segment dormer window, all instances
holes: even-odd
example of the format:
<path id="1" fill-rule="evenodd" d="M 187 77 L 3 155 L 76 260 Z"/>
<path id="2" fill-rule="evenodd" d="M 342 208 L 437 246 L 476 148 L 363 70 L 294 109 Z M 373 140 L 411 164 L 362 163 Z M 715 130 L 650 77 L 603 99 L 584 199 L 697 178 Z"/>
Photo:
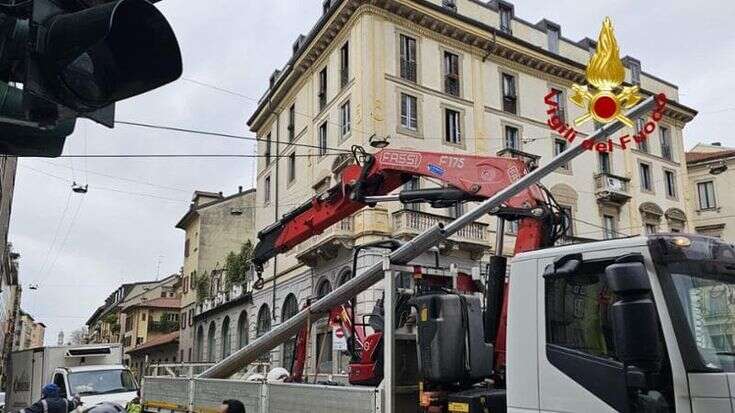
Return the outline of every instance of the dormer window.
<path id="1" fill-rule="evenodd" d="M 511 21 L 512 23 L 513 10 L 512 6 L 505 4 L 499 4 L 500 29 L 501 31 L 508 34 L 512 34 Z"/>
<path id="2" fill-rule="evenodd" d="M 560 32 L 559 28 L 549 26 L 547 30 L 548 46 L 548 50 L 553 53 L 558 54 L 559 52 L 559 48 Z"/>
<path id="3" fill-rule="evenodd" d="M 327 14 L 332 4 L 331 0 L 324 0 L 323 3 L 323 14 Z"/>
<path id="4" fill-rule="evenodd" d="M 442 0 L 442 5 L 443 7 L 453 11 L 456 12 L 457 10 L 456 0 Z"/>

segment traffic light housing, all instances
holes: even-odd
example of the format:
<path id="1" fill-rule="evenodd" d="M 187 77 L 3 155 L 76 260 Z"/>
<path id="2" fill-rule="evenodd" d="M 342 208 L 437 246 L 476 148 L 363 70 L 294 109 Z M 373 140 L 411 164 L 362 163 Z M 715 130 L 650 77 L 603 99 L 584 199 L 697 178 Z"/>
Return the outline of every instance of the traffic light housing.
<path id="1" fill-rule="evenodd" d="M 68 130 L 69 121 L 79 117 L 85 117 L 109 127 L 114 127 L 114 102 L 145 93 L 178 79 L 182 72 L 181 53 L 174 32 L 161 12 L 147 0 L 117 0 L 91 6 L 76 0 L 31 0 L 29 9 L 14 16 L 15 26 L 10 30 L 0 31 L 0 36 L 5 36 L 0 54 L 0 81 L 23 83 L 22 110 L 7 108 L 11 112 L 21 115 L 8 122 L 28 133 L 33 126 L 44 129 L 43 136 L 50 138 L 49 131 L 60 134 Z M 7 120 L 3 115 L 0 119 L 0 154 L 19 155 L 5 149 L 16 145 L 4 145 Z M 8 26 L 9 14 L 0 14 L 0 30 Z M 45 156 L 59 156 L 50 149 Z M 11 132 L 17 129 L 7 126 Z"/>

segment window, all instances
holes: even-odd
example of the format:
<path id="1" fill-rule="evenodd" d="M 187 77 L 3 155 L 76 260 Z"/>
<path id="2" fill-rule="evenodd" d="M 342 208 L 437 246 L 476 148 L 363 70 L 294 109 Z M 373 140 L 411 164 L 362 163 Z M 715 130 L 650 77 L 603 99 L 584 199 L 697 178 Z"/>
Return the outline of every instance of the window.
<path id="1" fill-rule="evenodd" d="M 599 152 L 598 154 L 599 168 L 600 173 L 609 174 L 610 174 L 612 169 L 611 166 L 610 154 L 607 152 Z"/>
<path id="2" fill-rule="evenodd" d="M 511 149 L 520 150 L 519 129 L 515 127 L 509 126 L 505 126 L 505 137 L 504 144 L 506 149 Z"/>
<path id="3" fill-rule="evenodd" d="M 141 316 L 141 321 L 146 321 L 146 313 L 142 313 Z"/>
<path id="4" fill-rule="evenodd" d="M 242 311 L 239 317 L 238 322 L 238 348 L 243 348 L 248 344 L 249 340 L 249 326 L 247 313 L 244 311 Z"/>
<path id="5" fill-rule="evenodd" d="M 614 301 L 613 293 L 607 286 L 604 270 L 606 263 L 585 263 L 580 269 L 578 274 L 572 274 L 567 277 L 547 278 L 545 282 L 545 298 L 547 343 L 587 353 L 595 356 L 615 359 L 616 355 L 612 324 L 609 308 Z"/>
<path id="6" fill-rule="evenodd" d="M 463 215 L 465 211 L 464 205 L 465 206 L 464 202 L 458 202 L 453 206 L 448 208 L 448 213 L 451 218 L 455 218 L 455 219 Z"/>
<path id="7" fill-rule="evenodd" d="M 266 176 L 264 180 L 264 202 L 265 204 L 270 203 L 271 199 L 271 178 L 270 176 Z"/>
<path id="8" fill-rule="evenodd" d="M 319 285 L 317 289 L 317 297 L 320 298 L 324 297 L 332 291 L 331 287 L 331 283 L 326 279 L 323 279 L 323 280 Z"/>
<path id="9" fill-rule="evenodd" d="M 445 142 L 452 144 L 462 144 L 461 135 L 460 116 L 460 112 L 450 109 L 445 109 L 445 115 L 444 119 L 445 129 Z"/>
<path id="10" fill-rule="evenodd" d="M 646 122 L 644 118 L 638 118 L 636 121 L 636 130 L 638 134 L 642 134 L 640 133 L 644 130 L 645 124 Z M 640 141 L 642 142 L 637 143 L 638 149 L 644 152 L 648 152 L 649 151 L 648 146 L 648 142 L 646 138 Z M 647 138 L 647 135 L 640 135 L 645 137 Z"/>
<path id="11" fill-rule="evenodd" d="M 187 313 L 185 312 L 181 314 L 181 327 L 180 325 L 181 330 L 185 330 L 186 329 L 187 317 Z M 183 354 L 182 357 L 183 359 Z"/>
<path id="12" fill-rule="evenodd" d="M 289 183 L 294 181 L 296 176 L 296 154 L 297 153 L 293 152 L 288 156 L 288 181 Z"/>
<path id="13" fill-rule="evenodd" d="M 414 176 L 404 185 L 404 191 L 413 191 L 421 189 L 421 182 L 420 177 Z M 420 211 L 420 203 L 408 203 L 404 205 L 404 209 L 411 211 Z"/>
<path id="14" fill-rule="evenodd" d="M 319 100 L 319 111 L 323 110 L 326 106 L 327 100 L 327 68 L 325 67 L 319 74 L 319 90 L 318 94 Z"/>
<path id="15" fill-rule="evenodd" d="M 646 223 L 645 226 L 645 230 L 646 234 L 654 234 L 658 232 L 657 225 L 648 223 Z"/>
<path id="16" fill-rule="evenodd" d="M 203 326 L 200 325 L 197 330 L 196 345 L 196 356 L 198 362 L 205 362 L 204 357 L 204 337 Z"/>
<path id="17" fill-rule="evenodd" d="M 671 198 L 677 198 L 677 189 L 675 173 L 673 171 L 665 170 L 664 171 L 666 187 L 666 195 Z"/>
<path id="18" fill-rule="evenodd" d="M 256 338 L 260 337 L 266 333 L 271 330 L 271 315 L 270 310 L 267 304 L 264 304 L 260 307 L 257 318 L 256 331 Z M 268 361 L 270 358 L 270 353 L 266 352 L 258 359 L 261 361 Z"/>
<path id="19" fill-rule="evenodd" d="M 566 230 L 563 236 L 570 237 L 574 236 L 573 223 L 573 217 L 572 208 L 567 206 L 561 206 L 561 209 L 564 214 L 563 216 L 564 224 Z"/>
<path id="20" fill-rule="evenodd" d="M 640 80 L 641 70 L 640 63 L 636 62 L 631 62 L 630 64 L 631 76 L 631 81 L 633 84 L 640 85 Z"/>
<path id="21" fill-rule="evenodd" d="M 661 156 L 668 160 L 673 160 L 673 154 L 671 144 L 670 130 L 667 127 L 659 126 L 659 131 L 661 150 Z"/>
<path id="22" fill-rule="evenodd" d="M 557 105 L 556 114 L 562 123 L 566 121 L 566 102 L 565 95 L 564 91 L 556 88 L 552 88 L 552 90 L 555 94 L 552 99 Z"/>
<path id="23" fill-rule="evenodd" d="M 271 161 L 272 145 L 272 135 L 269 133 L 266 138 L 265 152 L 264 154 L 266 166 L 270 165 Z"/>
<path id="24" fill-rule="evenodd" d="M 512 34 L 511 22 L 512 20 L 512 12 L 513 14 L 512 8 L 505 5 L 500 5 L 499 9 L 500 23 L 500 30 L 505 33 Z"/>
<path id="25" fill-rule="evenodd" d="M 616 218 L 611 215 L 603 215 L 603 239 L 611 239 L 615 238 L 617 233 L 616 228 Z"/>
<path id="26" fill-rule="evenodd" d="M 559 52 L 559 44 L 560 34 L 559 29 L 550 27 L 547 29 L 548 45 L 548 49 L 550 52 L 558 54 Z"/>
<path id="27" fill-rule="evenodd" d="M 651 167 L 647 164 L 639 164 L 640 171 L 641 189 L 645 191 L 653 191 L 653 186 L 651 174 Z"/>
<path id="28" fill-rule="evenodd" d="M 327 130 L 327 123 L 326 121 L 319 126 L 318 135 L 318 155 L 323 156 L 327 154 L 327 145 L 328 141 Z"/>
<path id="29" fill-rule="evenodd" d="M 190 253 L 190 239 L 186 239 L 185 242 L 185 249 L 184 253 L 185 257 L 189 257 Z"/>
<path id="30" fill-rule="evenodd" d="M 132 330 L 133 325 L 133 321 L 132 317 L 126 317 L 125 324 L 125 331 L 128 332 Z"/>
<path id="31" fill-rule="evenodd" d="M 189 310 L 188 319 L 188 323 L 189 327 L 191 327 L 193 326 L 194 318 L 194 310 L 193 308 Z"/>
<path id="32" fill-rule="evenodd" d="M 564 139 L 558 139 L 558 138 L 554 140 L 554 155 L 557 156 L 567 150 L 568 142 Z M 563 165 L 562 164 L 561 169 L 566 170 L 570 170 L 570 165 L 571 164 L 567 163 Z"/>
<path id="33" fill-rule="evenodd" d="M 216 334 L 216 326 L 214 321 L 212 321 L 209 327 L 207 341 L 207 362 L 215 362 L 216 360 L 215 342 L 216 342 L 215 336 Z"/>
<path id="34" fill-rule="evenodd" d="M 505 224 L 506 232 L 509 234 L 513 235 L 517 235 L 519 230 L 519 221 L 517 220 L 515 221 L 506 221 Z"/>
<path id="35" fill-rule="evenodd" d="M 316 360 L 318 360 L 318 370 L 324 373 L 331 374 L 332 370 L 333 351 L 332 346 L 332 335 L 331 331 L 327 331 L 316 335 Z"/>
<path id="36" fill-rule="evenodd" d="M 346 87 L 349 81 L 349 43 L 345 43 L 340 50 L 340 83 L 342 88 Z"/>
<path id="37" fill-rule="evenodd" d="M 445 93 L 455 96 L 460 96 L 460 85 L 459 62 L 459 56 L 453 53 L 444 51 L 444 89 Z"/>
<path id="38" fill-rule="evenodd" d="M 351 129 L 351 110 L 350 101 L 348 101 L 342 105 L 340 109 L 340 116 L 341 136 L 344 137 L 350 133 Z"/>
<path id="39" fill-rule="evenodd" d="M 222 357 L 223 359 L 227 357 L 231 354 L 231 344 L 230 325 L 230 321 L 229 317 L 225 317 L 222 326 Z"/>
<path id="40" fill-rule="evenodd" d="M 713 181 L 708 181 L 706 182 L 701 182 L 697 184 L 698 193 L 699 199 L 699 206 L 700 210 L 712 209 L 716 208 L 716 201 Z"/>
<path id="41" fill-rule="evenodd" d="M 413 131 L 417 131 L 418 127 L 417 98 L 413 96 L 407 94 L 401 93 L 401 127 Z"/>
<path id="42" fill-rule="evenodd" d="M 63 374 L 58 373 L 54 375 L 54 378 L 53 383 L 58 386 L 59 390 L 59 396 L 64 398 L 68 397 L 67 396 L 66 386 Z"/>
<path id="43" fill-rule="evenodd" d="M 294 356 L 296 337 L 292 337 L 283 344 L 283 359 L 282 367 L 290 371 L 292 371 Z M 294 316 L 298 311 L 298 306 L 296 297 L 292 294 L 289 294 L 285 300 L 283 305 L 281 322 L 284 322 Z"/>
<path id="44" fill-rule="evenodd" d="M 293 142 L 293 141 L 295 137 L 295 104 L 289 108 L 288 117 L 288 127 L 287 125 L 288 133 L 288 138 L 289 142 Z"/>
<path id="45" fill-rule="evenodd" d="M 402 34 L 399 36 L 400 60 L 400 77 L 413 82 L 417 82 L 417 44 L 414 38 Z"/>
<path id="46" fill-rule="evenodd" d="M 514 76 L 509 74 L 503 73 L 502 76 L 503 109 L 503 111 L 514 114 L 518 113 L 517 112 L 517 101 L 516 80 Z"/>

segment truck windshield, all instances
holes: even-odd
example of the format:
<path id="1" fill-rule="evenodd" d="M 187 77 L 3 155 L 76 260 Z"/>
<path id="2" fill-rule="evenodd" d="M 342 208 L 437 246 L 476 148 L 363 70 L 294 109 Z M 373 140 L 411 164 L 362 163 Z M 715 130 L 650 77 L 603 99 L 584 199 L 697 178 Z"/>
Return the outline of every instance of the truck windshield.
<path id="1" fill-rule="evenodd" d="M 714 239 L 691 237 L 687 238 L 679 237 L 681 245 L 665 240 L 666 245 L 659 250 L 664 253 L 661 261 L 666 270 L 668 280 L 664 283 L 672 287 L 672 294 L 668 294 L 669 307 L 672 311 L 672 317 L 679 334 L 686 332 L 684 340 L 692 351 L 696 350 L 701 358 L 700 369 L 735 372 L 735 247 Z"/>
<path id="2" fill-rule="evenodd" d="M 101 370 L 70 373 L 68 377 L 70 386 L 72 390 L 72 394 L 81 396 L 107 394 L 127 392 L 133 392 L 138 389 L 137 385 L 131 373 L 127 370 Z"/>

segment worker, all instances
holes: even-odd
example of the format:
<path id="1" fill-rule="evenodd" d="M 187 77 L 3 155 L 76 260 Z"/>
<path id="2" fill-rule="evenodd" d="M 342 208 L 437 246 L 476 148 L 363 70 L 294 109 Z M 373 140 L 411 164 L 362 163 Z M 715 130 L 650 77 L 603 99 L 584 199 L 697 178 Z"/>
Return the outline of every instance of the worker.
<path id="1" fill-rule="evenodd" d="M 140 390 L 138 390 L 136 394 L 136 397 L 126 404 L 125 409 L 128 413 L 142 413 L 142 408 L 140 400 Z"/>
<path id="2" fill-rule="evenodd" d="M 246 413 L 245 407 L 244 407 L 243 403 L 238 400 L 230 399 L 223 401 L 220 409 L 219 413 Z"/>
<path id="3" fill-rule="evenodd" d="M 55 384 L 51 383 L 44 386 L 41 392 L 41 399 L 29 407 L 19 411 L 19 413 L 68 413 L 74 410 L 82 404 L 78 397 L 71 400 L 61 397 L 60 388 Z"/>

